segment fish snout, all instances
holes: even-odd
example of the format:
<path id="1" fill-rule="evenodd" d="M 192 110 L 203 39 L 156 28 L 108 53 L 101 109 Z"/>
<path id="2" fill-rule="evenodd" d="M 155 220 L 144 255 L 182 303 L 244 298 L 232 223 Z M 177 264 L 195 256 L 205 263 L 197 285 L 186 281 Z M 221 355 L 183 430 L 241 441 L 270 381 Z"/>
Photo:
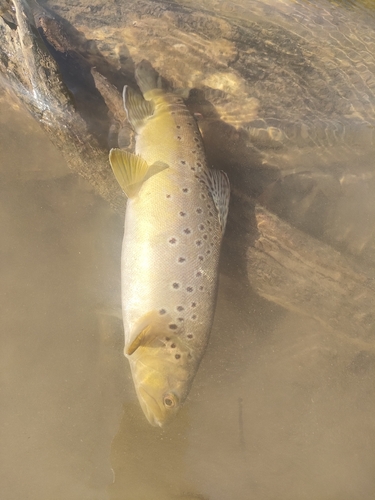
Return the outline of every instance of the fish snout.
<path id="1" fill-rule="evenodd" d="M 152 396 L 144 387 L 138 387 L 138 398 L 142 409 L 149 423 L 156 427 L 162 427 L 173 419 L 178 411 L 180 406 L 177 398 L 174 394 L 170 393 L 160 396 Z"/>

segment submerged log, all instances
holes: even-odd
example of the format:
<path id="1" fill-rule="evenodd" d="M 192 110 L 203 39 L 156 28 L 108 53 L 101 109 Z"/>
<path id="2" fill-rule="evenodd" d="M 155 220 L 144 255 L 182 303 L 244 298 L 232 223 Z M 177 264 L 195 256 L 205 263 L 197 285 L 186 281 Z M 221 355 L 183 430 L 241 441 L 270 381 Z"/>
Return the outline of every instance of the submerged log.
<path id="1" fill-rule="evenodd" d="M 9 92 L 17 97 L 40 124 L 51 140 L 62 153 L 69 167 L 90 182 L 96 191 L 115 208 L 124 208 L 125 199 L 108 167 L 108 152 L 90 130 L 88 125 L 77 110 L 75 100 L 64 82 L 57 64 L 47 49 L 41 35 L 35 28 L 32 10 L 24 0 L 14 0 L 14 24 L 0 16 L 0 72 L 2 76 L 2 84 Z"/>
<path id="2" fill-rule="evenodd" d="M 375 297 L 374 280 L 362 272 L 355 263 L 330 247 L 292 227 L 258 204 L 255 210 L 256 223 L 259 234 L 253 245 L 247 248 L 247 275 L 250 283 L 261 296 L 288 309 L 313 318 L 321 323 L 324 327 L 348 337 L 361 348 L 374 348 L 375 326 Z"/>
<path id="3" fill-rule="evenodd" d="M 189 108 L 199 116 L 201 110 L 206 117 L 200 124 L 210 163 L 220 168 L 229 167 L 233 193 L 228 230 L 224 247 L 225 261 L 230 273 L 231 267 L 237 267 L 237 278 L 251 285 L 261 296 L 287 309 L 312 317 L 358 344 L 363 348 L 373 348 L 375 292 L 372 282 L 355 262 L 345 257 L 328 245 L 295 228 L 254 201 L 266 184 L 278 178 L 278 169 L 267 164 L 258 152 L 250 147 L 241 131 L 222 121 L 207 97 L 198 93 L 187 101 Z M 2 85 L 15 95 L 42 126 L 50 139 L 61 151 L 70 168 L 88 180 L 96 191 L 117 211 L 122 212 L 125 206 L 125 199 L 113 176 L 108 163 L 108 144 L 106 134 L 111 128 L 122 133 L 122 142 L 131 152 L 134 148 L 132 132 L 120 109 L 121 99 L 118 89 L 84 58 L 74 44 L 74 36 L 70 38 L 59 21 L 45 12 L 38 11 L 39 31 L 35 26 L 33 13 L 25 0 L 14 0 L 15 12 L 13 17 L 6 16 L 0 17 L 0 69 L 2 76 Z M 84 85 L 90 95 L 91 114 L 86 111 L 76 94 L 73 99 L 61 70 L 64 61 L 82 70 Z M 132 83 L 131 70 L 122 72 L 122 83 Z M 252 169 L 251 183 L 244 166 L 251 163 Z M 101 110 L 93 120 L 92 109 L 96 106 Z M 64 59 L 59 68 L 53 57 Z M 107 74 L 113 74 L 114 68 L 109 65 Z"/>

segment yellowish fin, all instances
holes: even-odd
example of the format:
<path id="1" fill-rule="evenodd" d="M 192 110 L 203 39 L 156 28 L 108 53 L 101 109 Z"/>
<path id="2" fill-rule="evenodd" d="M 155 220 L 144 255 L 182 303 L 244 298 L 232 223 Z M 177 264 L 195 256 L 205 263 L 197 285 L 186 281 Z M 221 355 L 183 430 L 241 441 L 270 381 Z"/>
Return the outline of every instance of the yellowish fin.
<path id="1" fill-rule="evenodd" d="M 162 331 L 166 331 L 169 315 L 168 315 L 162 319 L 156 311 L 150 311 L 142 316 L 136 324 L 131 335 L 132 340 L 129 346 L 126 347 L 125 354 L 129 356 L 133 354 L 140 346 L 149 346 L 156 340 L 160 339 L 160 343 L 163 335 Z"/>
<path id="2" fill-rule="evenodd" d="M 147 119 L 154 114 L 154 103 L 151 101 L 146 101 L 140 93 L 135 91 L 126 85 L 123 90 L 123 101 L 125 110 L 127 114 L 128 119 L 135 131 L 139 130 Z"/>
<path id="3" fill-rule="evenodd" d="M 154 336 L 151 335 L 151 325 L 149 325 L 143 329 L 134 340 L 131 344 L 126 350 L 126 354 L 128 355 L 132 355 L 141 345 L 146 346 L 150 343 L 150 341 L 154 340 Z"/>
<path id="4" fill-rule="evenodd" d="M 143 183 L 152 176 L 168 168 L 168 164 L 161 162 L 156 162 L 150 166 L 139 156 L 117 149 L 111 149 L 109 157 L 110 163 L 115 176 L 119 184 L 129 199 L 137 195 Z"/>

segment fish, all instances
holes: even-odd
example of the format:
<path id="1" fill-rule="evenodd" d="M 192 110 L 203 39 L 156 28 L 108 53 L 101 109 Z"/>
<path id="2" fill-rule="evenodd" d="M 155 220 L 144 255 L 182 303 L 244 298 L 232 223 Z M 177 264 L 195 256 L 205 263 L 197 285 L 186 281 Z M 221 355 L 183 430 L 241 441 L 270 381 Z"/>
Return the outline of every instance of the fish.
<path id="1" fill-rule="evenodd" d="M 140 92 L 128 86 L 124 86 L 123 99 L 128 120 L 135 131 L 135 154 L 116 148 L 110 151 L 109 159 L 114 175 L 128 198 L 127 202 L 121 260 L 121 289 L 125 344 L 124 352 L 129 361 L 134 384 L 140 405 L 149 423 L 160 427 L 173 420 L 186 399 L 207 346 L 214 315 L 217 291 L 220 248 L 226 225 L 230 195 L 230 185 L 226 173 L 208 167 L 201 135 L 195 119 L 188 110 L 180 94 L 164 87 L 161 77 L 149 62 L 144 60 L 135 67 L 135 76 Z"/>

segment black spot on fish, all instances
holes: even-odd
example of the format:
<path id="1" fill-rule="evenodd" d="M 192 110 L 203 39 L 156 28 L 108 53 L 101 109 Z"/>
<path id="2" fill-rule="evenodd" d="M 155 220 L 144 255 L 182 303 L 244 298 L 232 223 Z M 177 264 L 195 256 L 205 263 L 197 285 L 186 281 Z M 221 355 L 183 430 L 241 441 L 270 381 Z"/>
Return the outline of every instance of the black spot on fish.
<path id="1" fill-rule="evenodd" d="M 197 314 L 196 316 L 195 314 L 190 317 L 194 320 L 197 318 Z"/>
<path id="2" fill-rule="evenodd" d="M 171 196 L 172 195 L 168 194 L 167 193 L 166 198 L 171 198 Z"/>
<path id="3" fill-rule="evenodd" d="M 208 256 L 211 252 L 211 250 L 207 250 L 206 253 Z"/>
<path id="4" fill-rule="evenodd" d="M 178 284 L 180 283 L 174 282 L 172 285 L 174 289 L 178 289 L 180 285 Z"/>
<path id="5" fill-rule="evenodd" d="M 182 217 L 186 216 L 186 213 L 181 211 L 180 210 L 179 215 Z"/>
<path id="6" fill-rule="evenodd" d="M 185 160 L 181 160 L 181 162 L 180 162 L 183 166 L 184 164 L 185 166 L 186 162 Z"/>
<path id="7" fill-rule="evenodd" d="M 202 276 L 202 272 L 200 271 L 199 270 L 196 274 L 196 277 L 201 277 Z"/>
<path id="8" fill-rule="evenodd" d="M 193 140 L 196 142 L 199 142 L 199 139 L 195 137 L 194 138 Z"/>
<path id="9" fill-rule="evenodd" d="M 182 127 L 179 125 L 177 125 L 176 128 L 179 129 Z"/>
<path id="10" fill-rule="evenodd" d="M 194 302 L 192 302 L 191 307 L 194 308 L 196 307 L 196 303 Z"/>
<path id="11" fill-rule="evenodd" d="M 203 234 L 203 239 L 207 240 L 208 236 L 206 233 L 204 236 Z"/>
<path id="12" fill-rule="evenodd" d="M 185 262 L 186 260 L 187 259 L 183 257 L 179 257 L 178 262 L 181 263 Z"/>
<path id="13" fill-rule="evenodd" d="M 206 197 L 202 192 L 200 195 L 200 198 L 204 200 L 205 198 L 206 200 Z"/>
<path id="14" fill-rule="evenodd" d="M 204 287 L 202 286 L 200 286 L 199 289 L 201 291 L 203 291 Z"/>
<path id="15" fill-rule="evenodd" d="M 162 315 L 166 314 L 166 310 L 164 309 L 160 309 L 159 312 L 160 315 Z"/>
<path id="16" fill-rule="evenodd" d="M 201 167 L 202 165 L 199 161 L 198 163 L 197 161 L 196 166 Z"/>
<path id="17" fill-rule="evenodd" d="M 191 167 L 191 170 L 194 171 L 196 170 L 195 167 Z"/>
<path id="18" fill-rule="evenodd" d="M 199 255 L 198 258 L 201 262 L 202 261 L 204 260 L 204 257 L 201 255 Z"/>
<path id="19" fill-rule="evenodd" d="M 176 319 L 178 319 L 178 321 L 182 322 L 183 320 L 184 319 L 180 317 Z"/>
<path id="20" fill-rule="evenodd" d="M 176 354 L 175 357 L 176 359 L 180 359 L 181 357 L 181 355 L 180 354 Z"/>
<path id="21" fill-rule="evenodd" d="M 192 334 L 188 334 L 187 337 L 187 338 L 192 339 L 193 337 L 193 335 Z"/>
<path id="22" fill-rule="evenodd" d="M 177 239 L 175 238 L 171 238 L 169 241 L 170 244 L 176 244 L 177 243 Z"/>
<path id="23" fill-rule="evenodd" d="M 173 349 L 174 348 L 176 348 L 176 346 L 173 342 L 170 347 Z"/>
<path id="24" fill-rule="evenodd" d="M 191 293 L 192 291 L 193 293 L 193 287 L 190 287 L 190 286 L 186 288 L 187 292 Z"/>
<path id="25" fill-rule="evenodd" d="M 178 328 L 176 324 L 169 324 L 169 328 L 173 330 L 177 329 Z M 172 345 L 171 346 L 172 348 Z"/>
<path id="26" fill-rule="evenodd" d="M 184 309 L 184 307 L 182 306 L 177 306 L 177 311 L 183 311 Z"/>
<path id="27" fill-rule="evenodd" d="M 186 193 L 190 190 L 188 188 L 184 188 L 181 190 L 185 193 Z"/>
<path id="28" fill-rule="evenodd" d="M 195 242 L 197 246 L 201 246 L 202 245 L 202 241 L 200 240 L 198 240 Z"/>
<path id="29" fill-rule="evenodd" d="M 199 228 L 202 232 L 205 228 L 204 224 L 200 224 L 199 227 Z"/>
<path id="30" fill-rule="evenodd" d="M 177 139 L 180 140 L 181 140 L 181 136 L 177 136 Z"/>
<path id="31" fill-rule="evenodd" d="M 191 230 L 189 228 L 185 228 L 184 231 L 185 234 L 190 234 L 191 232 Z"/>
<path id="32" fill-rule="evenodd" d="M 203 210 L 201 209 L 203 208 L 197 208 L 196 211 L 198 214 L 201 214 Z"/>
<path id="33" fill-rule="evenodd" d="M 165 339 L 167 342 L 171 339 L 169 337 L 165 337 Z"/>

